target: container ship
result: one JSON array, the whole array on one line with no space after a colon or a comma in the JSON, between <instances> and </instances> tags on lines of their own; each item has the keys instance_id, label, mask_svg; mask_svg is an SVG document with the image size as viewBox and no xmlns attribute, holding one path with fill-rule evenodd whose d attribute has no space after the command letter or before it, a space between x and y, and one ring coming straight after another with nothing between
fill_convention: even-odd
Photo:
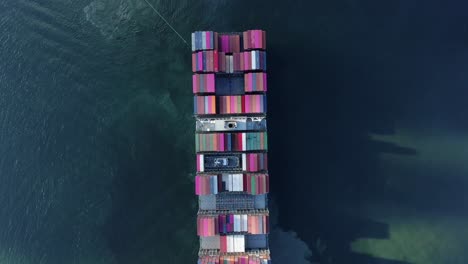
<instances>
[{"instance_id":1,"label":"container ship","mask_svg":"<svg viewBox=\"0 0 468 264\"><path fill-rule=\"evenodd\" d=\"M219 33L211 31L198 31L192 33L192 59L194 106L194 116L196 120L195 140L197 172L195 178L195 192L199 200L199 209L197 217L197 234L200 240L198 264L232 263L241 264L264 264L271 263L268 239L269 231L269 216L268 203L269 181L267 155L266 93L267 89L266 60L266 47L265 30L249 30L244 32Z\"/></svg>"}]
</instances>

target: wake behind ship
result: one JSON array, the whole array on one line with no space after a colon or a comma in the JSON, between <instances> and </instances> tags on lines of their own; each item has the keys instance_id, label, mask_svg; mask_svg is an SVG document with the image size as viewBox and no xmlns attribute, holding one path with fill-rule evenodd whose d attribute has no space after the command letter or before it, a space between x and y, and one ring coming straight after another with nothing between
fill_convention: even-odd
<instances>
[{"instance_id":1,"label":"wake behind ship","mask_svg":"<svg viewBox=\"0 0 468 264\"><path fill-rule=\"evenodd\" d=\"M268 241L269 227L268 195L269 189L269 181L267 157L266 93L267 89L265 32L261 30L249 30L244 32L218 33L211 31L199 31L192 33L192 66L193 74L194 112L196 123L196 148L197 170L195 181L195 191L199 199L199 210L197 220L197 234L200 238L199 264L231 263L248 264L262 264L271 263Z\"/></svg>"}]
</instances>

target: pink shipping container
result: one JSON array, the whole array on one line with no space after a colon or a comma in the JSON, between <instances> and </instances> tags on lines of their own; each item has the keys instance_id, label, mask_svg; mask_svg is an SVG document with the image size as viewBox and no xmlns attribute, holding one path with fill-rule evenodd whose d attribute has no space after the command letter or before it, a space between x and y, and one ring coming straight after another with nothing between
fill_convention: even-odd
<instances>
[{"instance_id":1,"label":"pink shipping container","mask_svg":"<svg viewBox=\"0 0 468 264\"><path fill-rule=\"evenodd\" d=\"M193 89L193 93L215 93L215 74L194 74L192 77Z\"/></svg>"},{"instance_id":2,"label":"pink shipping container","mask_svg":"<svg viewBox=\"0 0 468 264\"><path fill-rule=\"evenodd\" d=\"M195 178L195 191L196 195L202 195L217 194L218 192L219 176L217 175L206 175L208 176L197 175Z\"/></svg>"},{"instance_id":3,"label":"pink shipping container","mask_svg":"<svg viewBox=\"0 0 468 264\"><path fill-rule=\"evenodd\" d=\"M244 184L244 191L247 193L255 195L268 193L269 191L269 178L267 174L247 174L243 176L245 177Z\"/></svg>"},{"instance_id":4,"label":"pink shipping container","mask_svg":"<svg viewBox=\"0 0 468 264\"><path fill-rule=\"evenodd\" d=\"M246 73L244 76L244 82L245 92L266 92L267 90L267 82L266 73L260 72L256 72L252 73Z\"/></svg>"},{"instance_id":5,"label":"pink shipping container","mask_svg":"<svg viewBox=\"0 0 468 264\"><path fill-rule=\"evenodd\" d=\"M265 153L247 153L249 154L244 154L245 156L245 164L244 171L247 171L254 172L266 170L268 169L267 162L267 154Z\"/></svg>"},{"instance_id":6,"label":"pink shipping container","mask_svg":"<svg viewBox=\"0 0 468 264\"><path fill-rule=\"evenodd\" d=\"M262 94L258 94L260 95L247 95L243 96L244 98L244 106L243 113L266 113L266 96Z\"/></svg>"},{"instance_id":7,"label":"pink shipping container","mask_svg":"<svg viewBox=\"0 0 468 264\"><path fill-rule=\"evenodd\" d=\"M217 72L218 70L218 52L215 50L211 50L207 51L200 51L193 53L192 54L192 71L195 72Z\"/></svg>"},{"instance_id":8,"label":"pink shipping container","mask_svg":"<svg viewBox=\"0 0 468 264\"><path fill-rule=\"evenodd\" d=\"M268 215L249 215L248 218L248 233L251 234L268 234L269 232Z\"/></svg>"},{"instance_id":9,"label":"pink shipping container","mask_svg":"<svg viewBox=\"0 0 468 264\"><path fill-rule=\"evenodd\" d=\"M225 256L200 256L198 262L198 264L268 264L272 262L270 262L270 258L267 254L262 254L254 256L253 255L249 255L246 253L245 255Z\"/></svg>"},{"instance_id":10,"label":"pink shipping container","mask_svg":"<svg viewBox=\"0 0 468 264\"><path fill-rule=\"evenodd\" d=\"M244 90L246 93L253 92L267 92L267 80L266 73L262 72L250 72L244 74ZM216 93L215 86L215 78L216 78L214 73L210 73L208 74L194 74L192 77L193 93L197 94L206 93ZM222 63L222 59L220 59L220 71L225 71L221 67ZM236 71L238 69L233 69Z\"/></svg>"},{"instance_id":11,"label":"pink shipping container","mask_svg":"<svg viewBox=\"0 0 468 264\"><path fill-rule=\"evenodd\" d=\"M249 51L243 52L243 58L244 56L243 62L243 66L245 71L255 70L259 70L266 71L266 53L263 51L255 50L251 50L253 51Z\"/></svg>"},{"instance_id":12,"label":"pink shipping container","mask_svg":"<svg viewBox=\"0 0 468 264\"><path fill-rule=\"evenodd\" d=\"M194 114L201 115L212 114L216 114L216 97L214 96L194 96Z\"/></svg>"},{"instance_id":13,"label":"pink shipping container","mask_svg":"<svg viewBox=\"0 0 468 264\"><path fill-rule=\"evenodd\" d=\"M241 49L240 44L240 37L239 35L231 34L226 35L220 34L218 37L219 51L229 53L240 52Z\"/></svg>"},{"instance_id":14,"label":"pink shipping container","mask_svg":"<svg viewBox=\"0 0 468 264\"><path fill-rule=\"evenodd\" d=\"M256 95L230 96L220 96L218 102L219 100L219 114L229 114L252 113L266 113L266 96L262 94Z\"/></svg>"},{"instance_id":15,"label":"pink shipping container","mask_svg":"<svg viewBox=\"0 0 468 264\"><path fill-rule=\"evenodd\" d=\"M200 115L215 114L262 114L266 113L266 96L263 94L246 94L248 95L230 96L195 96L194 101L194 114Z\"/></svg>"},{"instance_id":16,"label":"pink shipping container","mask_svg":"<svg viewBox=\"0 0 468 264\"><path fill-rule=\"evenodd\" d=\"M245 50L256 49L260 49L265 50L266 48L266 36L265 31L261 30L249 30L244 32L243 33L243 49Z\"/></svg>"},{"instance_id":17,"label":"pink shipping container","mask_svg":"<svg viewBox=\"0 0 468 264\"><path fill-rule=\"evenodd\" d=\"M197 221L197 235L203 237L214 236L219 233L218 232L218 225L217 216L198 216Z\"/></svg>"}]
</instances>

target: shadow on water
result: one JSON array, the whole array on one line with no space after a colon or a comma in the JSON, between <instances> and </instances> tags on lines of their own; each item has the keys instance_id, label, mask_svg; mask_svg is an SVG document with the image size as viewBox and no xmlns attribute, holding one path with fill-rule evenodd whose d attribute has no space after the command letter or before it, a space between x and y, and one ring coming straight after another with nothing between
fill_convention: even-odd
<instances>
[{"instance_id":1,"label":"shadow on water","mask_svg":"<svg viewBox=\"0 0 468 264\"><path fill-rule=\"evenodd\" d=\"M413 156L418 154L415 149L372 139L370 134L394 134L394 128L390 113L386 112L385 99L377 94L374 85L356 83L365 78L358 65L343 66L343 62L338 54L330 54L319 47L295 47L293 52L288 52L288 46L270 48L269 63L270 80L269 112L270 154L272 178L272 192L278 202L280 213L280 223L282 227L296 231L301 239L306 242L313 253L312 260L321 263L362 263L403 264L407 262L384 259L351 251L351 243L360 238L389 239L388 224L373 220L360 213L358 204L374 199L379 199L381 194L385 192L385 179L377 177L378 153L390 153L396 155ZM308 39L302 39L298 36L288 35L297 43L307 43Z\"/></svg>"},{"instance_id":2,"label":"shadow on water","mask_svg":"<svg viewBox=\"0 0 468 264\"><path fill-rule=\"evenodd\" d=\"M242 16L233 18L234 27L244 29L255 27L267 30L269 87L269 150L272 194L278 204L280 225L284 228L296 231L299 237L306 242L313 252L313 260L322 263L409 263L404 261L391 260L353 252L351 244L358 239L374 238L389 239L389 224L367 218L364 206L368 202L396 203L416 210L429 208L440 215L447 212L440 208L462 208L463 199L452 199L464 196L462 186L466 186L466 182L442 177L419 177L421 187L406 193L387 189L388 175L383 175L379 170L381 153L404 158L419 157L416 149L374 139L373 135L396 135L396 122L414 109L432 107L420 102L421 93L438 87L430 83L427 73L436 70L425 64L425 53L415 47L429 43L434 46L425 48L442 53L441 47L447 44L436 39L438 34L447 34L443 29L456 22L451 20L434 32L419 31L418 23L434 24L427 16L438 9L434 4L420 12L422 22L412 21L408 15L419 2L413 1L394 3L359 3L352 1L314 1L249 3L242 1L232 9L242 9ZM443 199L431 191L441 192L453 191ZM417 35L422 41L413 39L412 34ZM442 16L449 14L451 10L444 10Z\"/></svg>"}]
</instances>

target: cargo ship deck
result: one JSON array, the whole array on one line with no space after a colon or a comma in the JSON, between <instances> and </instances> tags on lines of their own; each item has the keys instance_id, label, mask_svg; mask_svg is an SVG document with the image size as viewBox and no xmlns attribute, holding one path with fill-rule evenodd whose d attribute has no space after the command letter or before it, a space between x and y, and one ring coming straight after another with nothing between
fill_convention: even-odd
<instances>
[{"instance_id":1,"label":"cargo ship deck","mask_svg":"<svg viewBox=\"0 0 468 264\"><path fill-rule=\"evenodd\" d=\"M192 60L194 104L194 116L196 121L195 140L197 171L195 178L195 192L199 201L199 211L197 217L197 234L200 238L199 264L231 263L250 264L264 264L271 263L268 239L269 233L269 217L268 204L269 182L267 152L268 146L267 142L266 99L267 86L265 30L249 30L244 32L219 33L211 31L199 31L192 33Z\"/></svg>"}]
</instances>

